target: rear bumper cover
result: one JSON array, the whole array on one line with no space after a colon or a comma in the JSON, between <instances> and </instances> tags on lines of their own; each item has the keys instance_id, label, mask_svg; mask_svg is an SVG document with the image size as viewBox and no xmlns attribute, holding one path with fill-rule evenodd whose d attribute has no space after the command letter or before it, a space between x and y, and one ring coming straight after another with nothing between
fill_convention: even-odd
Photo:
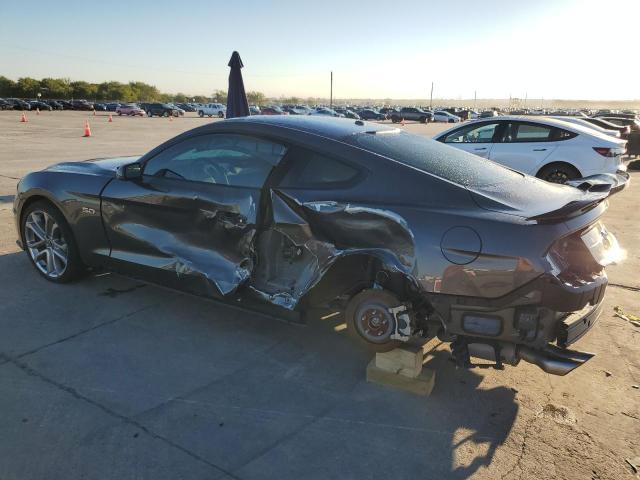
<instances>
[{"instance_id":1,"label":"rear bumper cover","mask_svg":"<svg viewBox=\"0 0 640 480\"><path fill-rule=\"evenodd\" d=\"M588 305L578 312L573 312L568 315L558 324L557 339L558 346L565 348L576 342L590 330L595 324L601 315L604 303L600 302L595 305Z\"/></svg>"}]
</instances>

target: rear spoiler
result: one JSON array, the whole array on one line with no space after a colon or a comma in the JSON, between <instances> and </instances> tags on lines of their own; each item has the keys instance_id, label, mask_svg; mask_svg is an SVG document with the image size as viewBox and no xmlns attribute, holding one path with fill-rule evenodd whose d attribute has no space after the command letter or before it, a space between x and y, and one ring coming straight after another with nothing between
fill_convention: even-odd
<instances>
[{"instance_id":1,"label":"rear spoiler","mask_svg":"<svg viewBox=\"0 0 640 480\"><path fill-rule=\"evenodd\" d=\"M587 192L596 193L607 193L609 196L619 192L627 186L630 180L630 176L626 171L618 170L616 174L604 173L567 181L566 184Z\"/></svg>"},{"instance_id":2,"label":"rear spoiler","mask_svg":"<svg viewBox=\"0 0 640 480\"><path fill-rule=\"evenodd\" d=\"M629 174L625 171L619 171L615 174L599 174L574 180L567 181L566 185L575 187L589 194L587 198L570 202L558 209L528 218L527 220L536 221L540 223L553 223L566 220L566 219L580 215L594 208L610 196L622 190L629 184L630 178Z\"/></svg>"}]
</instances>

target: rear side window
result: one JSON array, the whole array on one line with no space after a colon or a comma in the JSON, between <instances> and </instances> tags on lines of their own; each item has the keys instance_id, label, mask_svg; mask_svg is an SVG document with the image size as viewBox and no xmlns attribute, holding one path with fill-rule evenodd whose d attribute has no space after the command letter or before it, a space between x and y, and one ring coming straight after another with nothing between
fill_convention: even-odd
<instances>
[{"instance_id":1,"label":"rear side window","mask_svg":"<svg viewBox=\"0 0 640 480\"><path fill-rule=\"evenodd\" d=\"M291 166L289 170L281 181L279 186L287 188L324 188L341 184L347 183L353 180L359 175L360 171L356 168L343 162L321 154L300 148L292 148L287 156Z\"/></svg>"},{"instance_id":2,"label":"rear side window","mask_svg":"<svg viewBox=\"0 0 640 480\"><path fill-rule=\"evenodd\" d=\"M512 122L507 124L503 137L503 142L507 143L528 142L544 142L552 140L551 135L554 128L543 125L516 122Z\"/></svg>"},{"instance_id":3,"label":"rear side window","mask_svg":"<svg viewBox=\"0 0 640 480\"><path fill-rule=\"evenodd\" d=\"M566 140L574 138L578 135L577 133L568 131L560 128L554 128L551 137L554 141L559 141Z\"/></svg>"}]
</instances>

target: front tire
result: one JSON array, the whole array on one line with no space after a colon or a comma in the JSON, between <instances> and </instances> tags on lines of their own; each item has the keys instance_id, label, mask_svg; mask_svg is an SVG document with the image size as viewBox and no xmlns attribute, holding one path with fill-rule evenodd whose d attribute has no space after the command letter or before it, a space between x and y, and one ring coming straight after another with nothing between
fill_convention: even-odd
<instances>
[{"instance_id":1,"label":"front tire","mask_svg":"<svg viewBox=\"0 0 640 480\"><path fill-rule=\"evenodd\" d=\"M390 338L396 328L396 319L387 309L400 306L401 302L391 292L377 289L367 289L352 297L347 306L345 313L345 320L350 337L373 352L386 352L398 347L402 342Z\"/></svg>"},{"instance_id":2,"label":"front tire","mask_svg":"<svg viewBox=\"0 0 640 480\"><path fill-rule=\"evenodd\" d=\"M204 113L203 111L199 111L198 114L200 118L203 118L204 117Z\"/></svg>"},{"instance_id":3,"label":"front tire","mask_svg":"<svg viewBox=\"0 0 640 480\"><path fill-rule=\"evenodd\" d=\"M220 118L224 118L224 114L223 112L219 112L218 117Z\"/></svg>"},{"instance_id":4,"label":"front tire","mask_svg":"<svg viewBox=\"0 0 640 480\"><path fill-rule=\"evenodd\" d=\"M23 245L30 260L39 274L49 281L57 283L66 283L81 277L86 270L79 255L73 234L66 220L60 211L47 202L38 201L28 206L22 217L21 227Z\"/></svg>"}]
</instances>

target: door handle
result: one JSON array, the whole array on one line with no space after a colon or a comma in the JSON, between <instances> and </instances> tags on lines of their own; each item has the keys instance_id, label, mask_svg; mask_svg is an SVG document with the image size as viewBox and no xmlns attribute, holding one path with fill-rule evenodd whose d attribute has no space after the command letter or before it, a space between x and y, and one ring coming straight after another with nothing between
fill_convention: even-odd
<instances>
[{"instance_id":1,"label":"door handle","mask_svg":"<svg viewBox=\"0 0 640 480\"><path fill-rule=\"evenodd\" d=\"M548 149L544 148L541 148L537 149L533 149L533 151L545 151Z\"/></svg>"},{"instance_id":2,"label":"door handle","mask_svg":"<svg viewBox=\"0 0 640 480\"><path fill-rule=\"evenodd\" d=\"M483 148L474 148L474 151L483 151L488 149L485 147L481 147Z\"/></svg>"}]
</instances>

